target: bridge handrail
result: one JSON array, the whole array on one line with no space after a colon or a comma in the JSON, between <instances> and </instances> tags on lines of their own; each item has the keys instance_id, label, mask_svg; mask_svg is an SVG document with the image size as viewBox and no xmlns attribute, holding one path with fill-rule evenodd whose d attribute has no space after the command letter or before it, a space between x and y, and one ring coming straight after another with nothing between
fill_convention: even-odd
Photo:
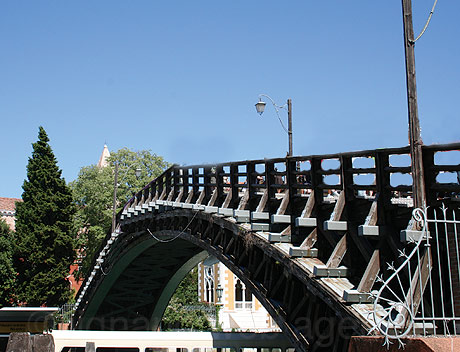
<instances>
[{"instance_id":1,"label":"bridge handrail","mask_svg":"<svg viewBox=\"0 0 460 352\"><path fill-rule=\"evenodd\" d=\"M201 164L180 166L176 164L167 169L138 192L127 202L118 216L126 209L136 204L160 195L163 190L165 199L169 196L175 200L181 189L186 190L181 196L181 200L185 200L190 187L196 192L204 189L206 194L205 200L209 199L214 188L218 188L221 203L225 189L231 189L236 192L248 187L273 190L305 190L312 189L314 185L303 185L298 183L302 176L309 176L316 179L315 187L324 190L343 190L345 181L346 188L357 191L386 192L387 198L391 198L391 193L398 192L403 192L406 197L411 195L411 184L391 185L391 176L398 174L411 174L410 163L405 166L393 166L389 159L390 155L409 155L409 146L397 148L388 148L320 155L298 156L282 158L247 160L212 164ZM460 143L452 143L423 146L426 178L430 182L426 185L428 197L436 197L433 191L455 192L460 190L459 185L436 182L436 175L441 172L455 172L460 171L460 164L446 165L434 165L433 155L437 152L456 150L460 150ZM365 158L374 159L374 165L370 167L354 167L352 161L357 158ZM354 176L375 175L374 183L359 184L354 181ZM338 167L331 169L323 168L323 162L334 159L338 161ZM316 163L316 167L305 170L299 170L297 166L305 162ZM323 179L327 178L332 179L334 175L338 179L337 183L329 184ZM264 165L264 171L258 172L252 165ZM263 184L257 182L257 176L266 177ZM276 165L282 166L283 170L276 170ZM196 200L196 194L192 197ZM378 157L380 162L375 161Z\"/></svg>"}]
</instances>

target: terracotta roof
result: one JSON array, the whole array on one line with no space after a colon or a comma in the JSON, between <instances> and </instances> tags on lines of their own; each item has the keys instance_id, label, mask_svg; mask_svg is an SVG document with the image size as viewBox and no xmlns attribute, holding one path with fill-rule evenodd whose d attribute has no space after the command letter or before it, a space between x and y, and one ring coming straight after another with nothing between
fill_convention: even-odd
<instances>
[{"instance_id":1,"label":"terracotta roof","mask_svg":"<svg viewBox=\"0 0 460 352\"><path fill-rule=\"evenodd\" d=\"M14 198L8 198L0 197L0 211L5 211L14 212L16 207L15 208L15 203L18 202L22 202L22 199Z\"/></svg>"}]
</instances>

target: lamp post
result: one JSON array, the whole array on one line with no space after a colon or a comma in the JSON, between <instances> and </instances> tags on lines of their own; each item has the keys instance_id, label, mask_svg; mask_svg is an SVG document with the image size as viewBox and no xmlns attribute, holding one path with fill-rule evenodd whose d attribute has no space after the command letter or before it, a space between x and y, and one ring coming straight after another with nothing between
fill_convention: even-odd
<instances>
[{"instance_id":1,"label":"lamp post","mask_svg":"<svg viewBox=\"0 0 460 352\"><path fill-rule=\"evenodd\" d=\"M266 104L261 97L265 97L269 99L273 105L277 114L279 120L283 128L288 135L289 150L288 157L293 155L292 132L292 103L291 99L287 99L287 103L282 106L277 105L271 97L265 94L259 94L259 102L255 103L256 111L261 115L264 111ZM287 109L288 115L288 130L284 125L279 115L279 109Z\"/></svg>"},{"instance_id":2,"label":"lamp post","mask_svg":"<svg viewBox=\"0 0 460 352\"><path fill-rule=\"evenodd\" d=\"M113 233L115 232L116 222L116 211L117 199L118 179L118 166L119 162L117 161L115 162L114 181L114 188L113 199L112 220L112 228L111 232ZM138 166L135 171L136 178L140 177L141 173L141 170ZM123 177L124 178L128 172L134 164L132 164L126 171Z\"/></svg>"}]
</instances>

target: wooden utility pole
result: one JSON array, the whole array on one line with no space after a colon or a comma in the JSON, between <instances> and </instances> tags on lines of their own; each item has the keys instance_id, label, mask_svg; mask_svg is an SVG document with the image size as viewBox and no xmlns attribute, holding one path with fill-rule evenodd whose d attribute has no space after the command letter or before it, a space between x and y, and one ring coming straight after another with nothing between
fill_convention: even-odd
<instances>
[{"instance_id":1,"label":"wooden utility pole","mask_svg":"<svg viewBox=\"0 0 460 352\"><path fill-rule=\"evenodd\" d=\"M404 36L406 73L408 108L409 130L409 141L411 157L411 165L413 181L412 190L413 190L414 208L421 207L425 207L426 203L425 189L422 156L422 142L418 115L415 66L415 54L414 50L415 44L412 17L412 9L411 0L402 0Z\"/></svg>"}]
</instances>

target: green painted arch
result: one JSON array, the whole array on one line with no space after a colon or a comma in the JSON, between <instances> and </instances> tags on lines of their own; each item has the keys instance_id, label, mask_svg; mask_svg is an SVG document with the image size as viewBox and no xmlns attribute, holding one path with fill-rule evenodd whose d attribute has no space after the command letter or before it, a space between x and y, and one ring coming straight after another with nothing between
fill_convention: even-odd
<instances>
[{"instance_id":1,"label":"green painted arch","mask_svg":"<svg viewBox=\"0 0 460 352\"><path fill-rule=\"evenodd\" d=\"M85 329L90 325L90 320L95 316L100 306L107 294L116 282L117 280L123 272L133 261L137 257L147 249L159 242L151 237L137 244L118 259L108 273L107 272L97 289L96 293L88 303L83 316L76 326L76 329Z\"/></svg>"},{"instance_id":2,"label":"green painted arch","mask_svg":"<svg viewBox=\"0 0 460 352\"><path fill-rule=\"evenodd\" d=\"M158 300L154 310L150 319L150 330L157 330L161 322L162 317L167 307L170 300L176 289L180 283L191 270L195 267L202 261L206 259L209 255L206 251L202 251L188 260L181 268L175 272L168 282L166 286L163 290Z\"/></svg>"}]
</instances>

